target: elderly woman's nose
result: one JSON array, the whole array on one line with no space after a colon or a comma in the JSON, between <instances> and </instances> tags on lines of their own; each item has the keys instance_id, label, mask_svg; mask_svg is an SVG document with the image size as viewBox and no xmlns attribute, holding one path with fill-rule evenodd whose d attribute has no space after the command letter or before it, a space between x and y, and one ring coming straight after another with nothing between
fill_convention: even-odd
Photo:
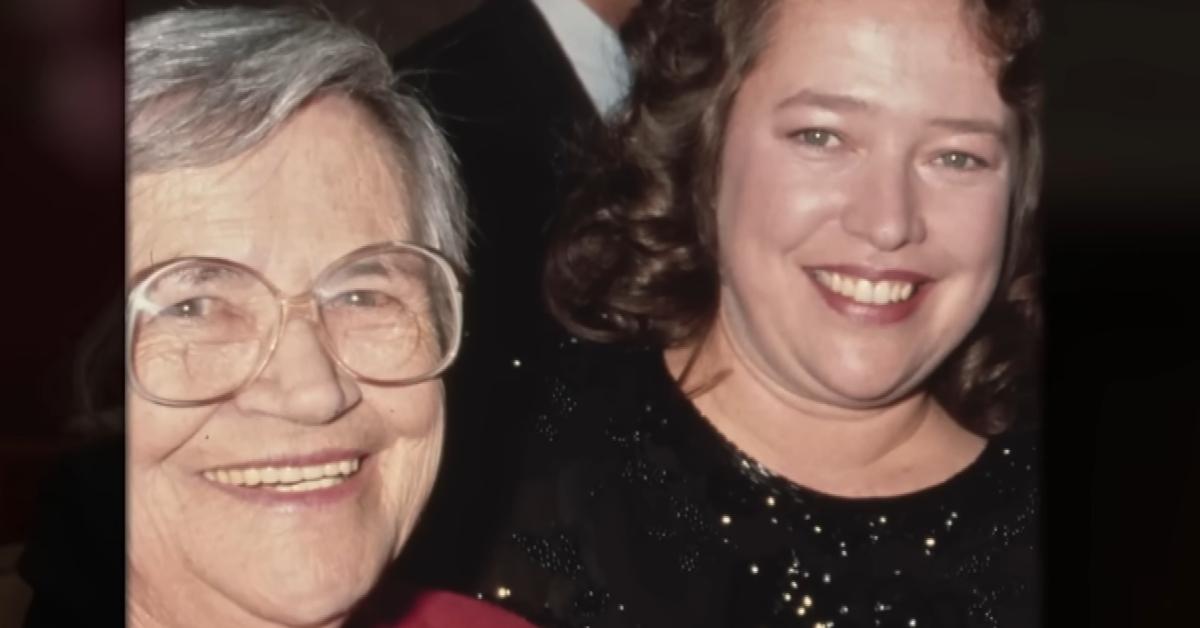
<instances>
[{"instance_id":1,"label":"elderly woman's nose","mask_svg":"<svg viewBox=\"0 0 1200 628\"><path fill-rule=\"evenodd\" d=\"M917 174L907 167L899 164L877 163L866 174L849 199L842 213L841 220L844 229L849 233L868 242L875 248L882 251L895 251L909 244L918 243L926 236Z\"/></svg>"},{"instance_id":2,"label":"elderly woman's nose","mask_svg":"<svg viewBox=\"0 0 1200 628\"><path fill-rule=\"evenodd\" d=\"M343 370L328 353L318 337L315 325L311 321L292 319L284 328L274 353L259 377L237 396L236 403L244 412L274 415L297 422L317 424L333 421L344 414L361 400L361 392L354 378Z\"/></svg>"}]
</instances>

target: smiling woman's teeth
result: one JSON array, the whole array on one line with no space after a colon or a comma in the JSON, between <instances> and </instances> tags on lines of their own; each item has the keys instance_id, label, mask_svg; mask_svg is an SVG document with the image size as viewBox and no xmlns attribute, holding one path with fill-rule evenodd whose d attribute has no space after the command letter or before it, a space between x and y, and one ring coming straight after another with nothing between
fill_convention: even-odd
<instances>
[{"instance_id":1,"label":"smiling woman's teeth","mask_svg":"<svg viewBox=\"0 0 1200 628\"><path fill-rule=\"evenodd\" d=\"M359 460L355 458L335 462L297 467L269 467L209 470L204 472L204 476L211 481L224 484L249 487L256 487L285 492L293 492L322 489L338 484L359 470Z\"/></svg>"},{"instance_id":2,"label":"smiling woman's teeth","mask_svg":"<svg viewBox=\"0 0 1200 628\"><path fill-rule=\"evenodd\" d=\"M861 278L851 277L828 271L816 271L815 275L818 281L832 291L860 303L875 305L884 305L890 303L901 302L911 298L914 292L914 283L902 281L885 281L874 282Z\"/></svg>"}]
</instances>

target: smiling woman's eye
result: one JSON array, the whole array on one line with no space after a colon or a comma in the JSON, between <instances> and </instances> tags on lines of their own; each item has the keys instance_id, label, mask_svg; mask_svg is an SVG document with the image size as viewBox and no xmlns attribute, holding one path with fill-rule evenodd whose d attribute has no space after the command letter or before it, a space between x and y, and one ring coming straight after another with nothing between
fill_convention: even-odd
<instances>
[{"instance_id":1,"label":"smiling woman's eye","mask_svg":"<svg viewBox=\"0 0 1200 628\"><path fill-rule=\"evenodd\" d=\"M835 133L827 129L819 128L806 128L792 133L790 137L804 145L819 148L834 148L841 145L841 138Z\"/></svg>"},{"instance_id":2,"label":"smiling woman's eye","mask_svg":"<svg viewBox=\"0 0 1200 628\"><path fill-rule=\"evenodd\" d=\"M985 168L989 166L988 162L972 154L960 151L951 151L942 154L937 157L936 162L941 165L956 170L973 170Z\"/></svg>"}]
</instances>

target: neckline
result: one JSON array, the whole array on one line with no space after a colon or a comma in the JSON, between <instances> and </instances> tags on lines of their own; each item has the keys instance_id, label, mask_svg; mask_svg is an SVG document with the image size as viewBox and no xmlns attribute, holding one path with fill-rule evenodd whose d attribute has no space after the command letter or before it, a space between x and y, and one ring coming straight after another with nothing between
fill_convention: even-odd
<instances>
[{"instance_id":1,"label":"neckline","mask_svg":"<svg viewBox=\"0 0 1200 628\"><path fill-rule=\"evenodd\" d=\"M652 372L651 387L669 407L675 407L687 423L682 428L691 446L697 449L696 454L710 461L718 461L724 467L751 482L759 484L772 493L797 497L811 502L851 508L922 502L942 499L949 494L959 493L964 486L970 486L996 464L996 459L1007 453L1007 434L988 437L983 448L972 461L940 482L911 491L892 495L853 497L824 492L793 481L771 470L728 439L680 390L663 357L661 350L649 347L647 351Z\"/></svg>"}]
</instances>

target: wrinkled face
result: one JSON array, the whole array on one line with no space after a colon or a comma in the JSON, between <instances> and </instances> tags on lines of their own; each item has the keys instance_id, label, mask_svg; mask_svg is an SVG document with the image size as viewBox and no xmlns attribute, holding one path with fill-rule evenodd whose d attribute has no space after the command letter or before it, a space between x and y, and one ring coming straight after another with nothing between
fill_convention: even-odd
<instances>
[{"instance_id":1,"label":"wrinkled face","mask_svg":"<svg viewBox=\"0 0 1200 628\"><path fill-rule=\"evenodd\" d=\"M956 0L844 0L781 0L765 51L737 94L728 121L718 185L717 220L723 283L719 313L739 355L775 388L803 398L847 408L879 406L913 391L967 334L991 299L1001 269L1012 173L1013 120L997 91L992 63L981 53Z\"/></svg>"},{"instance_id":2,"label":"wrinkled face","mask_svg":"<svg viewBox=\"0 0 1200 628\"><path fill-rule=\"evenodd\" d=\"M198 407L166 408L129 393L129 501L131 596L142 590L179 614L201 609L210 616L177 618L200 625L230 625L258 620L287 625L312 625L338 617L366 592L407 538L432 486L442 442L443 390L439 380L395 388L356 381L326 354L311 320L292 316L261 376L231 399ZM137 176L130 182L130 273L177 256L225 257L255 269L287 295L302 294L323 267L370 242L409 239L409 206L397 159L363 110L343 98L325 96L300 111L270 139L252 152L216 166Z\"/></svg>"}]
</instances>

